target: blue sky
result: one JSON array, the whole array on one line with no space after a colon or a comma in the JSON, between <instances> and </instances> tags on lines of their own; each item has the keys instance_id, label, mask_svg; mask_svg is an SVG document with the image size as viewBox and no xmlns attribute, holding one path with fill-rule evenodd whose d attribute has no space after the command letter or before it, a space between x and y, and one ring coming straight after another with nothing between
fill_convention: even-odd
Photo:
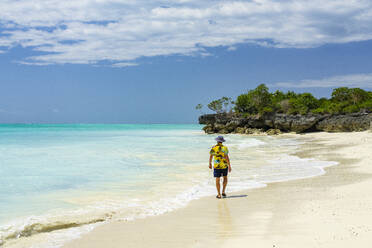
<instances>
[{"instance_id":1,"label":"blue sky","mask_svg":"<svg viewBox=\"0 0 372 248\"><path fill-rule=\"evenodd\" d=\"M324 96L329 97L333 88L342 86L363 88L372 91L372 2L367 0L331 1L289 1L257 0L253 1L185 0L154 1L132 0L99 0L63 1L49 0L17 1L5 0L0 3L2 14L0 21L0 123L192 123L196 123L199 113L194 108L199 102L204 104L222 96L234 97L262 83L267 84L271 90L293 90L299 92L308 91L319 97Z\"/></svg>"}]
</instances>

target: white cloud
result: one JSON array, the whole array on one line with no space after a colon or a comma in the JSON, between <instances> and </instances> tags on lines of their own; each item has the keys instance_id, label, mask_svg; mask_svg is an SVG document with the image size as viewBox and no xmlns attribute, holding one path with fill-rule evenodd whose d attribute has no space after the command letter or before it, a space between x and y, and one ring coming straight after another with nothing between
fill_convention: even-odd
<instances>
[{"instance_id":1,"label":"white cloud","mask_svg":"<svg viewBox=\"0 0 372 248\"><path fill-rule=\"evenodd\" d=\"M49 64L79 63L94 64L101 61L112 61L112 64L128 63L142 57L174 55L202 55L206 53L205 47L227 46L231 50L236 44L247 43L255 43L262 46L305 48L314 47L328 43L342 43L372 39L372 2L368 0L336 0L332 1L316 0L311 1L305 0L254 0L250 1L208 0L201 1L191 0L146 1L142 0L32 0L1 0L0 5L2 12L0 23L0 47L10 48L16 46L28 47L42 54L24 59L22 63Z\"/></svg>"},{"instance_id":2,"label":"white cloud","mask_svg":"<svg viewBox=\"0 0 372 248\"><path fill-rule=\"evenodd\" d=\"M315 88L313 87L322 88L345 87L350 87L367 88L372 89L372 73L370 74L357 74L343 75L326 78L315 80L310 79L304 80L297 82L280 82L270 85L273 86L287 88Z\"/></svg>"},{"instance_id":3,"label":"white cloud","mask_svg":"<svg viewBox=\"0 0 372 248\"><path fill-rule=\"evenodd\" d=\"M18 61L13 61L15 62L22 65L38 66L40 66L51 65L52 63L36 62L19 61Z\"/></svg>"},{"instance_id":4,"label":"white cloud","mask_svg":"<svg viewBox=\"0 0 372 248\"><path fill-rule=\"evenodd\" d=\"M140 64L136 63L122 62L118 63L117 63L110 65L113 67L121 68L126 67L134 66L138 66Z\"/></svg>"},{"instance_id":5,"label":"white cloud","mask_svg":"<svg viewBox=\"0 0 372 248\"><path fill-rule=\"evenodd\" d=\"M237 48L233 46L231 46L226 49L229 51L233 51L237 50Z\"/></svg>"}]
</instances>

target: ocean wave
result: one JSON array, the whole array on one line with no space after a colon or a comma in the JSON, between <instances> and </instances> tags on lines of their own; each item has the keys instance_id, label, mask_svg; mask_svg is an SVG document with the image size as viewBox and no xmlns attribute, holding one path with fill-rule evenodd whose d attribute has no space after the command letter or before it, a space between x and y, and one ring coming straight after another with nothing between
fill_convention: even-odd
<instances>
[{"instance_id":1,"label":"ocean wave","mask_svg":"<svg viewBox=\"0 0 372 248\"><path fill-rule=\"evenodd\" d=\"M186 206L191 201L215 194L215 186L210 180L198 184L174 196L164 198L139 204L138 199L134 199L132 203L128 203L122 204L118 202L115 204L107 204L103 203L92 206L88 209L83 209L56 214L50 214L42 216L33 216L9 223L0 227L0 244L4 244L9 241L25 237L31 237L45 233L52 233L55 231L66 231L66 235L60 232L60 243L56 245L56 237L54 237L54 247L58 247L68 240L79 237L78 233L83 231L81 229L89 225L101 223L114 219L124 221L131 221L138 219L164 214ZM264 187L265 185L250 180L245 182L231 183L231 192L246 189ZM48 247L48 245L42 242L32 247ZM75 236L71 236L68 232L71 228L75 228Z\"/></svg>"},{"instance_id":2,"label":"ocean wave","mask_svg":"<svg viewBox=\"0 0 372 248\"><path fill-rule=\"evenodd\" d=\"M98 216L85 219L79 218L66 218L66 216L41 217L30 217L24 220L10 223L6 225L0 227L0 245L3 245L7 242L14 239L18 239L24 237L29 237L37 234L53 232L53 231L67 229L75 227L81 227L81 226L103 222L111 218L110 214L106 214L103 216Z\"/></svg>"},{"instance_id":3,"label":"ocean wave","mask_svg":"<svg viewBox=\"0 0 372 248\"><path fill-rule=\"evenodd\" d=\"M247 139L246 139L237 144L237 148L240 150L247 148L259 146L261 146L266 144L267 143L258 139L253 138L249 138Z\"/></svg>"}]
</instances>

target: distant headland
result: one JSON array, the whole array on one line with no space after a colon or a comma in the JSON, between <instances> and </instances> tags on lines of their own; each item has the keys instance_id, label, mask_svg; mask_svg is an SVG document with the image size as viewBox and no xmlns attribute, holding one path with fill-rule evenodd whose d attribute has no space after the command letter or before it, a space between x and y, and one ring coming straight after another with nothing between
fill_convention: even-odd
<instances>
[{"instance_id":1,"label":"distant headland","mask_svg":"<svg viewBox=\"0 0 372 248\"><path fill-rule=\"evenodd\" d=\"M204 114L199 117L199 123L206 125L202 128L207 134L218 133L230 133L255 134L266 133L272 135L284 132L293 132L300 133L316 131L338 132L359 131L363 131L372 128L372 92L357 88L352 88L342 87L333 89L331 98L322 98L318 99L310 93L296 93L292 91L285 92L277 91L270 93L267 85L261 84L256 88L238 96L235 101L228 97L224 97L211 102L206 106L216 114ZM198 104L195 109L201 110L204 105Z\"/></svg>"}]
</instances>

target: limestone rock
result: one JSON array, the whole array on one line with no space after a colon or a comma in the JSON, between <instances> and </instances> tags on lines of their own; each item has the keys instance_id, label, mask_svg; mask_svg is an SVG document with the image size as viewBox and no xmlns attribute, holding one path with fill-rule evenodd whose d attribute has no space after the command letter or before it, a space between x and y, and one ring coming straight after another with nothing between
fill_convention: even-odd
<instances>
[{"instance_id":1,"label":"limestone rock","mask_svg":"<svg viewBox=\"0 0 372 248\"><path fill-rule=\"evenodd\" d=\"M264 134L264 133L263 129L253 128L246 128L245 132L246 134L250 134L257 135Z\"/></svg>"},{"instance_id":2,"label":"limestone rock","mask_svg":"<svg viewBox=\"0 0 372 248\"><path fill-rule=\"evenodd\" d=\"M324 117L320 115L310 115L306 116L298 115L293 118L291 124L291 129L289 130L299 133L304 132L304 131L313 129L315 127L316 123L322 119L324 119Z\"/></svg>"},{"instance_id":3,"label":"limestone rock","mask_svg":"<svg viewBox=\"0 0 372 248\"><path fill-rule=\"evenodd\" d=\"M311 130L315 128L316 123L323 119L327 117L327 115L292 115L280 114L276 114L274 118L274 127L281 130L288 131L293 131L299 133L309 130Z\"/></svg>"},{"instance_id":4,"label":"limestone rock","mask_svg":"<svg viewBox=\"0 0 372 248\"><path fill-rule=\"evenodd\" d=\"M230 122L229 122L225 125L225 129L230 132L233 132L238 126L238 124L236 122L232 121Z\"/></svg>"},{"instance_id":5,"label":"limestone rock","mask_svg":"<svg viewBox=\"0 0 372 248\"><path fill-rule=\"evenodd\" d=\"M214 130L212 124L209 124L205 126L204 125L203 129L205 132L205 133L209 134L213 134L214 132Z\"/></svg>"},{"instance_id":6,"label":"limestone rock","mask_svg":"<svg viewBox=\"0 0 372 248\"><path fill-rule=\"evenodd\" d=\"M216 121L216 115L214 114L205 114L200 116L199 117L199 124L209 125L210 124L214 124Z\"/></svg>"},{"instance_id":7,"label":"limestone rock","mask_svg":"<svg viewBox=\"0 0 372 248\"><path fill-rule=\"evenodd\" d=\"M264 128L265 126L265 120L261 117L263 116L259 116L257 115L255 116L251 116L247 117L246 122L248 124L245 124L251 128Z\"/></svg>"},{"instance_id":8,"label":"limestone rock","mask_svg":"<svg viewBox=\"0 0 372 248\"><path fill-rule=\"evenodd\" d=\"M265 132L269 135L276 135L281 134L281 131L278 129L270 129Z\"/></svg>"},{"instance_id":9,"label":"limestone rock","mask_svg":"<svg viewBox=\"0 0 372 248\"><path fill-rule=\"evenodd\" d=\"M222 134L226 134L231 133L226 129L224 128L220 130L219 131L218 133Z\"/></svg>"},{"instance_id":10,"label":"limestone rock","mask_svg":"<svg viewBox=\"0 0 372 248\"><path fill-rule=\"evenodd\" d=\"M245 129L244 127L238 127L235 129L235 133L242 134L244 134L246 130Z\"/></svg>"},{"instance_id":11,"label":"limestone rock","mask_svg":"<svg viewBox=\"0 0 372 248\"><path fill-rule=\"evenodd\" d=\"M267 129L269 134L275 134L279 132L277 130L288 132L294 132L298 133L312 131L326 131L330 132L359 131L372 129L372 113L357 113L341 115L325 115L316 114L302 115L272 114L260 115L242 116L232 113L224 113L222 114L213 114L203 115L199 117L199 123L207 125L202 129L207 133L232 133L261 134Z\"/></svg>"},{"instance_id":12,"label":"limestone rock","mask_svg":"<svg viewBox=\"0 0 372 248\"><path fill-rule=\"evenodd\" d=\"M216 123L216 124L213 125L214 132L219 133L217 132L221 132L219 131L225 128L225 125Z\"/></svg>"},{"instance_id":13,"label":"limestone rock","mask_svg":"<svg viewBox=\"0 0 372 248\"><path fill-rule=\"evenodd\" d=\"M317 122L316 128L319 130L330 132L356 131L364 131L370 129L370 127L372 120L372 114L364 113L356 113L358 114L338 115L332 116L323 120L318 123Z\"/></svg>"},{"instance_id":14,"label":"limestone rock","mask_svg":"<svg viewBox=\"0 0 372 248\"><path fill-rule=\"evenodd\" d=\"M278 129L286 131L290 131L291 129L292 120L288 115L282 114L277 114L274 119L274 126L277 130Z\"/></svg>"}]
</instances>

